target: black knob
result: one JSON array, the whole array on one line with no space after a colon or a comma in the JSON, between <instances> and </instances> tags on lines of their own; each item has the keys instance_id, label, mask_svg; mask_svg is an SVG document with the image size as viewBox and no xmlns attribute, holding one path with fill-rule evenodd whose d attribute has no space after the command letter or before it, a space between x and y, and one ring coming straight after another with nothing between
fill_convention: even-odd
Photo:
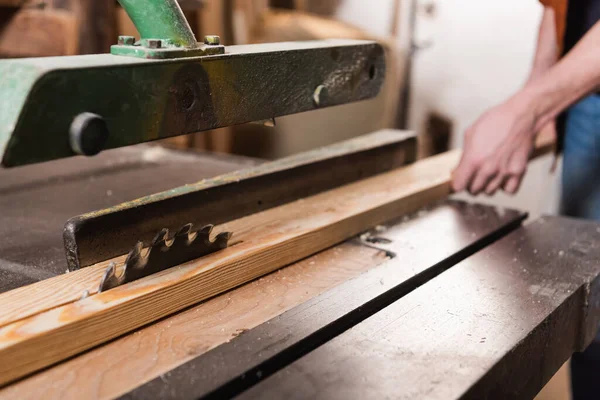
<instances>
[{"instance_id":1,"label":"black knob","mask_svg":"<svg viewBox=\"0 0 600 400\"><path fill-rule=\"evenodd\" d=\"M77 154L91 156L98 154L104 148L109 134L106 122L101 116L88 112L84 112L75 117L71 125L69 135L71 149Z\"/></svg>"}]
</instances>

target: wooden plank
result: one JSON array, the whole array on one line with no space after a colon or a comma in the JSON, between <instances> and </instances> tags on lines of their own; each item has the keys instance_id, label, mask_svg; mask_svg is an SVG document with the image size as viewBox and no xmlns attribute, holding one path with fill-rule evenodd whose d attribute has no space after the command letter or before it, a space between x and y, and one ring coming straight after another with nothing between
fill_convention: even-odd
<instances>
[{"instance_id":1,"label":"wooden plank","mask_svg":"<svg viewBox=\"0 0 600 400\"><path fill-rule=\"evenodd\" d=\"M79 23L79 28L77 34L79 39L78 54L88 54L109 53L111 44L116 44L117 39L116 24L116 2L111 0L50 0L50 4L55 7L71 11L75 14Z\"/></svg>"},{"instance_id":2,"label":"wooden plank","mask_svg":"<svg viewBox=\"0 0 600 400\"><path fill-rule=\"evenodd\" d=\"M396 255L386 263L340 285L313 299L308 299L300 305L236 338L231 341L160 376L127 394L127 399L164 398L232 398L264 377L290 363L382 309L493 241L518 227L525 214L513 211L453 201L449 201L432 208L422 209L408 219L404 217L377 229L376 234L390 242L385 245L378 242L377 246L384 246L386 253Z\"/></svg>"},{"instance_id":3,"label":"wooden plank","mask_svg":"<svg viewBox=\"0 0 600 400\"><path fill-rule=\"evenodd\" d=\"M204 7L205 5L206 0L178 0L178 4L179 3L181 8L185 11L195 11Z\"/></svg>"},{"instance_id":4,"label":"wooden plank","mask_svg":"<svg viewBox=\"0 0 600 400\"><path fill-rule=\"evenodd\" d=\"M263 356L260 361L268 359L267 355L289 346L300 338L351 310L366 299L373 298L430 267L437 270L458 261L457 252L464 257L497 234L517 224L523 214L507 211L501 212L494 207L471 205L453 200L386 224L384 236L393 242L386 250L395 252L397 259L406 260L401 269L393 266L384 270L377 266L389 260L387 252L366 246L356 240L344 243L164 320L100 347L0 391L0 399L11 398L27 399L112 398L119 396L154 378L162 381L162 386L153 381L143 386L154 393L144 398L163 398L166 391L176 398L197 398L209 386L214 388L248 360L247 356L261 352ZM223 365L227 367L205 369L206 365ZM206 353L216 346L217 362L214 352ZM250 336L262 338L258 341L249 340ZM440 244L431 249L432 241Z\"/></svg>"},{"instance_id":5,"label":"wooden plank","mask_svg":"<svg viewBox=\"0 0 600 400\"><path fill-rule=\"evenodd\" d=\"M195 217L204 217L217 223L297 199L344 183L391 169L410 161L414 157L415 142L413 133L394 131L381 131L360 138L262 165L257 167L203 181L200 186L204 188L194 199L187 200L187 204L193 204ZM96 293L99 280L103 272L103 267L90 269L42 281L31 286L0 294L0 302L3 306L0 321L1 326L79 299L86 289L91 295ZM137 225L144 223L150 238L160 229L155 226L154 233L149 231L159 218L164 218L170 207L175 212L185 209L185 201L142 213L150 222L139 221ZM117 230L124 231L123 227L104 224L95 220L95 214L85 225L91 239L95 239L96 253L99 246L95 236L105 234L103 228L107 236ZM121 236L119 240L125 242L122 253L137 240L143 237L143 232L138 229L137 238L126 239ZM144 201L136 200L129 212L135 216L140 213L135 210ZM128 221L126 215L112 220L123 225ZM227 182L236 182L224 191L222 185ZM187 220L198 226L204 225L197 220ZM329 171L327 176L320 176L321 171ZM81 229L77 229L79 236L86 232ZM273 188L279 182L287 183ZM167 167L160 165L162 172ZM197 165L200 160L193 160Z\"/></svg>"},{"instance_id":6,"label":"wooden plank","mask_svg":"<svg viewBox=\"0 0 600 400\"><path fill-rule=\"evenodd\" d=\"M10 7L14 8L21 7L41 7L45 5L45 0L0 0L0 7Z\"/></svg>"},{"instance_id":7,"label":"wooden plank","mask_svg":"<svg viewBox=\"0 0 600 400\"><path fill-rule=\"evenodd\" d=\"M27 1L25 0L0 0L0 6L7 7L20 7Z\"/></svg>"},{"instance_id":8,"label":"wooden plank","mask_svg":"<svg viewBox=\"0 0 600 400\"><path fill-rule=\"evenodd\" d=\"M0 329L0 383L4 384L81 352L151 322L327 248L359 233L365 229L444 197L450 192L450 172L461 153L457 151L430 158L406 168L402 168L256 214L219 226L217 231L232 231L237 244L214 254L155 275L22 320Z\"/></svg>"},{"instance_id":9,"label":"wooden plank","mask_svg":"<svg viewBox=\"0 0 600 400\"><path fill-rule=\"evenodd\" d=\"M135 388L141 383L167 372L174 367L219 345L320 293L387 260L384 252L350 243L340 245L229 292L107 344L97 348L24 380L0 390L0 399L95 399L115 398Z\"/></svg>"},{"instance_id":10,"label":"wooden plank","mask_svg":"<svg viewBox=\"0 0 600 400\"><path fill-rule=\"evenodd\" d=\"M358 398L499 399L532 398L574 351L581 351L591 342L598 325L600 269L599 224L557 217L545 217L516 231L436 277L407 296L260 383L242 395L242 399L258 398L313 399Z\"/></svg>"},{"instance_id":11,"label":"wooden plank","mask_svg":"<svg viewBox=\"0 0 600 400\"><path fill-rule=\"evenodd\" d=\"M24 57L73 55L77 53L78 39L77 32L78 26L75 15L67 11L55 10L44 10L24 8L9 12L5 10L0 16L0 53L0 57Z\"/></svg>"},{"instance_id":12,"label":"wooden plank","mask_svg":"<svg viewBox=\"0 0 600 400\"><path fill-rule=\"evenodd\" d=\"M222 225L218 229L233 231L238 244L215 254L125 286L24 319L0 329L0 365L12 367L0 367L0 383L6 383L80 352L148 323L324 249L381 222L447 196L450 192L450 174L460 156L460 151L456 150L386 173ZM74 331L78 332L78 341L67 340ZM97 324L101 324L104 329L97 329ZM92 268L105 268L101 265Z\"/></svg>"}]
</instances>

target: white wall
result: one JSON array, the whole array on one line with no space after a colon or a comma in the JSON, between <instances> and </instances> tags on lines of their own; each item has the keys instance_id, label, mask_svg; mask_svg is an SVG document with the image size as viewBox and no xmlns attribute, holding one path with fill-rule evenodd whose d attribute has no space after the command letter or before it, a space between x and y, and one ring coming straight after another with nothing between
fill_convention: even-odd
<instances>
[{"instance_id":1,"label":"white wall","mask_svg":"<svg viewBox=\"0 0 600 400\"><path fill-rule=\"evenodd\" d=\"M541 6L537 0L419 0L416 37L417 42L431 42L433 46L418 52L413 64L412 99L410 106L410 128L418 132L423 131L424 123L428 113L435 111L450 118L454 124L454 147L462 147L463 132L485 110L501 102L517 90L525 81L533 58L536 36L541 13ZM514 197L499 195L493 198L479 197L478 201L487 202L529 210L533 216L543 213L555 212L557 203L558 174L552 177L548 173L551 163L551 156L532 164L519 194ZM390 12L393 0L344 0L337 17L381 35L388 33L391 25ZM401 16L401 26L406 28L408 15L405 11ZM424 13L426 3L434 5L434 13ZM402 10L406 11L409 0L402 0Z\"/></svg>"},{"instance_id":2,"label":"white wall","mask_svg":"<svg viewBox=\"0 0 600 400\"><path fill-rule=\"evenodd\" d=\"M428 112L436 111L451 118L454 122L454 147L462 146L463 133L485 110L501 102L520 88L527 78L533 57L538 27L542 9L537 0L504 0L500 1L464 0L437 0L435 16L429 17L420 13L417 21L417 40L432 40L433 46L419 53L414 62L413 95L410 113L411 119L411 129L421 130ZM550 177L551 156L532 164L521 189L517 196L498 195L491 199L483 196L477 200L529 210L533 216L543 213L556 212L559 174Z\"/></svg>"},{"instance_id":3,"label":"white wall","mask_svg":"<svg viewBox=\"0 0 600 400\"><path fill-rule=\"evenodd\" d=\"M413 100L411 112L411 121L414 128L420 128L427 112L433 110L441 112L454 119L457 133L463 132L477 117L489 107L502 101L517 90L526 79L531 64L541 9L538 0L437 0L435 16L429 17L419 14L417 25L417 40L432 40L433 46L418 53L414 63L413 88ZM462 145L462 135L457 134L455 145Z\"/></svg>"}]
</instances>

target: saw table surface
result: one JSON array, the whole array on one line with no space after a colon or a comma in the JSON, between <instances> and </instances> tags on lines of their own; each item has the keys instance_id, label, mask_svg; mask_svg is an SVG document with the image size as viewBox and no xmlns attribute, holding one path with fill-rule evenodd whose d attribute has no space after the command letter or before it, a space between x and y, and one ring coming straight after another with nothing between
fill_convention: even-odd
<instances>
[{"instance_id":1,"label":"saw table surface","mask_svg":"<svg viewBox=\"0 0 600 400\"><path fill-rule=\"evenodd\" d=\"M98 347L0 389L0 399L77 398L257 398L532 398L573 352L583 349L593 336L600 320L600 229L599 225L549 216L523 225L524 213L487 206L449 200L385 224L362 236L341 244ZM1 179L2 206L10 225L2 224L2 234L16 238L3 243L0 250L3 290L64 272L61 238L47 235L75 213L106 206L184 183L190 179L235 169L254 160L182 155L172 151L141 149L135 162L127 155L116 164L111 151L88 170L57 172L51 177L31 169L20 170L28 178ZM36 208L34 199L44 198L53 204L53 213ZM43 258L56 261L48 269L37 268L36 260ZM190 171L187 179L180 171Z\"/></svg>"}]
</instances>

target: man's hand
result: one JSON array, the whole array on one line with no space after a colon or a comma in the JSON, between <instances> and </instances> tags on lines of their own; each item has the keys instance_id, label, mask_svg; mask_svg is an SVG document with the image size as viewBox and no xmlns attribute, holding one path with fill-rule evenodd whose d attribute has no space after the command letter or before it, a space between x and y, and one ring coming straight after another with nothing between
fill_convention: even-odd
<instances>
[{"instance_id":1,"label":"man's hand","mask_svg":"<svg viewBox=\"0 0 600 400\"><path fill-rule=\"evenodd\" d=\"M526 96L523 91L502 104L488 111L474 124L469 128L465 134L464 152L460 162L453 174L453 189L457 192L466 190L475 195L485 191L487 195L492 195L500 188L511 194L517 191L527 167L528 157L534 146L537 119L533 104Z\"/></svg>"}]
</instances>

